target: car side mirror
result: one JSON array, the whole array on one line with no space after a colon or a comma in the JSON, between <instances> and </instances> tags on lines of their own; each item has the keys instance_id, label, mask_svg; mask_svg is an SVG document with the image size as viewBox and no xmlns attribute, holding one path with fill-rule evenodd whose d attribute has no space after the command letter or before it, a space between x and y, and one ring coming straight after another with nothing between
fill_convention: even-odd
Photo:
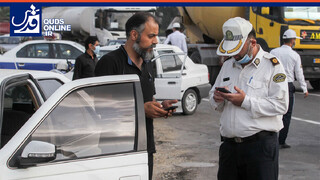
<instances>
[{"instance_id":1,"label":"car side mirror","mask_svg":"<svg viewBox=\"0 0 320 180\"><path fill-rule=\"evenodd\" d=\"M48 162L53 160L56 159L56 146L50 143L39 141L30 141L23 150L21 155L22 156L18 157L18 167L22 167L24 168L37 165L37 164L42 163Z\"/></svg>"}]
</instances>

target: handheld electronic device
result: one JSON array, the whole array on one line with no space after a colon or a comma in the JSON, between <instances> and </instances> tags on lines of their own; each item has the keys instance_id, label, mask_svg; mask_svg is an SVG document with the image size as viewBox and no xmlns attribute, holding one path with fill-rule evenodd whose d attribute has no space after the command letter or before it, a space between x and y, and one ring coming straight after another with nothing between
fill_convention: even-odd
<instances>
[{"instance_id":1,"label":"handheld electronic device","mask_svg":"<svg viewBox=\"0 0 320 180\"><path fill-rule=\"evenodd\" d=\"M217 90L224 93L232 93L230 91L224 88L218 87L216 87L216 91Z\"/></svg>"},{"instance_id":2,"label":"handheld electronic device","mask_svg":"<svg viewBox=\"0 0 320 180\"><path fill-rule=\"evenodd\" d=\"M163 109L167 111L176 109L178 106L173 106Z\"/></svg>"}]
</instances>

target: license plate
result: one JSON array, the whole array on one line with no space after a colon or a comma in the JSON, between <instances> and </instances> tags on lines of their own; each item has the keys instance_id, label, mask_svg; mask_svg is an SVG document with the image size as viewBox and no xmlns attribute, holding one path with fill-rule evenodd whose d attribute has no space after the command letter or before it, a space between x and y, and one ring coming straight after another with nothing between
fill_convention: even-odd
<instances>
[{"instance_id":1,"label":"license plate","mask_svg":"<svg viewBox=\"0 0 320 180\"><path fill-rule=\"evenodd\" d=\"M315 63L320 63L320 58L317 58L312 61Z\"/></svg>"}]
</instances>

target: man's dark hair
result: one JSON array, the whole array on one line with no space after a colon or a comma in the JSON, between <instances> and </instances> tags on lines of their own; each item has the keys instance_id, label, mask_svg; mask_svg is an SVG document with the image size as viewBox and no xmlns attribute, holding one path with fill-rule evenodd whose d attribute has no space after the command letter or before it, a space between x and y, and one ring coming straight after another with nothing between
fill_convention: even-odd
<instances>
[{"instance_id":1,"label":"man's dark hair","mask_svg":"<svg viewBox=\"0 0 320 180\"><path fill-rule=\"evenodd\" d=\"M284 44L290 43L292 39L283 39Z\"/></svg>"},{"instance_id":2,"label":"man's dark hair","mask_svg":"<svg viewBox=\"0 0 320 180\"><path fill-rule=\"evenodd\" d=\"M133 16L129 18L125 25L126 33L126 37L129 38L130 34L131 31L134 30L138 31L141 34L145 27L145 24L148 20L150 17L154 19L157 24L159 24L159 23L155 17L155 16L147 12L139 12L133 15Z\"/></svg>"},{"instance_id":3,"label":"man's dark hair","mask_svg":"<svg viewBox=\"0 0 320 180\"><path fill-rule=\"evenodd\" d=\"M85 49L87 50L89 48L89 44L93 44L94 45L96 41L99 41L97 37L95 36L89 36L85 41Z\"/></svg>"},{"instance_id":4,"label":"man's dark hair","mask_svg":"<svg viewBox=\"0 0 320 180\"><path fill-rule=\"evenodd\" d=\"M180 28L174 27L176 28L172 28L178 31L180 31L181 28Z\"/></svg>"},{"instance_id":5,"label":"man's dark hair","mask_svg":"<svg viewBox=\"0 0 320 180\"><path fill-rule=\"evenodd\" d=\"M248 35L248 39L251 38L257 39L256 38L256 33L253 27L252 29Z\"/></svg>"}]
</instances>

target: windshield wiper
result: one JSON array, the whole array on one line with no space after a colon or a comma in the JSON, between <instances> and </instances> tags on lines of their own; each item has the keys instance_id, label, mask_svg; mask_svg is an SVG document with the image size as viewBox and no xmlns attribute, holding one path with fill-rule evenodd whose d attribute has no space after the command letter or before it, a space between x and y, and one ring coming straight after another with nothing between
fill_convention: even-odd
<instances>
[{"instance_id":1,"label":"windshield wiper","mask_svg":"<svg viewBox=\"0 0 320 180\"><path fill-rule=\"evenodd\" d=\"M285 21L303 21L307 22L311 24L315 24L315 21L310 19L302 19L298 18L294 19L290 19L284 18ZM320 20L315 20L318 21Z\"/></svg>"}]
</instances>

